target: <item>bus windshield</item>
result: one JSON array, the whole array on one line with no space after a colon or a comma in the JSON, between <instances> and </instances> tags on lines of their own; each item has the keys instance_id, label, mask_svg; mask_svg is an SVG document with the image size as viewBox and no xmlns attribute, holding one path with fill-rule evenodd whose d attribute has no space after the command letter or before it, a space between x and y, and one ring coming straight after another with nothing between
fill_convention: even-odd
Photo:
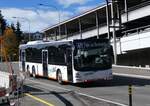
<instances>
[{"instance_id":1,"label":"bus windshield","mask_svg":"<svg viewBox=\"0 0 150 106\"><path fill-rule=\"evenodd\" d=\"M99 70L110 69L112 66L112 48L110 44L106 43L96 43L92 44L86 43L79 43L81 44L77 44L74 51L74 68L78 71L88 71L92 70L94 71Z\"/></svg>"}]
</instances>

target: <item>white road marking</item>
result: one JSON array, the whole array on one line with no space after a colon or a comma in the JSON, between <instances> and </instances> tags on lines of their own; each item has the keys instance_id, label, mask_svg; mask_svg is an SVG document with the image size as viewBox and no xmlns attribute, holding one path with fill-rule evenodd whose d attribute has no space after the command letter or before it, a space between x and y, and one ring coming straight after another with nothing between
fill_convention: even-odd
<instances>
[{"instance_id":1,"label":"white road marking","mask_svg":"<svg viewBox=\"0 0 150 106\"><path fill-rule=\"evenodd\" d=\"M98 100L103 101L109 103L115 104L119 106L129 106L124 104L123 104L109 100L101 98L100 98L86 94L75 91L75 93L79 94L80 95L81 95L92 98ZM28 81L30 81L34 83L38 83L45 86L53 87L59 89L65 90L68 91L72 91L72 90L61 87L54 85L50 85L42 82L30 80L28 78Z\"/></svg>"},{"instance_id":2,"label":"white road marking","mask_svg":"<svg viewBox=\"0 0 150 106\"><path fill-rule=\"evenodd\" d=\"M115 104L119 106L129 106L127 105L116 102L108 100L102 98L98 98L94 96L89 95L81 93L76 92L78 93L76 94L78 94L92 98L98 100L103 101L109 103Z\"/></svg>"}]
</instances>

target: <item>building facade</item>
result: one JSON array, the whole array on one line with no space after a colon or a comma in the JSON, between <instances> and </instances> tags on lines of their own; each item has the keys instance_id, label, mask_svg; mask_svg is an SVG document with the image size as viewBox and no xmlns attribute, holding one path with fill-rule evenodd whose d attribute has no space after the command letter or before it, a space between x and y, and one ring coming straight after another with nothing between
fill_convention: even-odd
<instances>
[{"instance_id":1,"label":"building facade","mask_svg":"<svg viewBox=\"0 0 150 106\"><path fill-rule=\"evenodd\" d=\"M77 39L104 38L108 38L112 44L113 45L116 64L123 65L138 66L145 67L149 67L150 65L150 11L150 1L148 0L108 0L108 2L104 5L95 8L84 13L69 19L60 23L47 28L43 30L43 31L49 39L54 40L70 40Z\"/></svg>"}]
</instances>

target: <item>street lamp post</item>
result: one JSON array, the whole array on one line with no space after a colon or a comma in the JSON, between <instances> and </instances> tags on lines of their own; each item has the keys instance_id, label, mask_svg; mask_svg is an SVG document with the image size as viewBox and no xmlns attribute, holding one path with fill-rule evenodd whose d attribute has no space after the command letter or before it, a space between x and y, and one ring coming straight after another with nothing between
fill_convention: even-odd
<instances>
[{"instance_id":1,"label":"street lamp post","mask_svg":"<svg viewBox=\"0 0 150 106\"><path fill-rule=\"evenodd\" d=\"M106 9L107 21L108 35L109 40L110 38L110 24L109 19L112 19L112 23L113 29L112 33L113 35L113 41L114 55L114 63L116 66L117 62L117 50L116 37L115 26L114 13L114 5L113 4L114 0L111 0L111 16L110 18L109 11L109 0L105 0L106 2Z\"/></svg>"},{"instance_id":2,"label":"street lamp post","mask_svg":"<svg viewBox=\"0 0 150 106\"><path fill-rule=\"evenodd\" d=\"M110 38L110 25L109 18L110 20L109 8L109 4L108 0L106 0L106 12L107 24L108 35L107 36L109 40Z\"/></svg>"},{"instance_id":3,"label":"street lamp post","mask_svg":"<svg viewBox=\"0 0 150 106\"><path fill-rule=\"evenodd\" d=\"M51 7L57 10L58 12L58 24L60 24L60 15L60 11L56 6L52 5L40 4L38 5L42 6ZM58 29L59 27L59 35L60 37L61 33L60 25L59 25ZM57 41L57 36L56 39Z\"/></svg>"},{"instance_id":4,"label":"street lamp post","mask_svg":"<svg viewBox=\"0 0 150 106\"><path fill-rule=\"evenodd\" d=\"M31 23L29 19L24 17L11 17L17 19L22 19L27 21L29 25L29 42L31 39L30 32L31 34L30 29L30 23Z\"/></svg>"}]
</instances>

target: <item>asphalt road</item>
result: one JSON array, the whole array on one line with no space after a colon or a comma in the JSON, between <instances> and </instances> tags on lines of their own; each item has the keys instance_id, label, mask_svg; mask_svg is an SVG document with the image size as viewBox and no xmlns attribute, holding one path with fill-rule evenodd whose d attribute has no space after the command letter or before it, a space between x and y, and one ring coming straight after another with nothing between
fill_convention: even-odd
<instances>
[{"instance_id":1,"label":"asphalt road","mask_svg":"<svg viewBox=\"0 0 150 106\"><path fill-rule=\"evenodd\" d=\"M128 98L129 100L128 93L128 85L131 84L133 85L133 91L132 96L133 102L133 106L150 106L150 80L134 78L117 76L114 76L114 79L111 81L96 82L91 84L77 84L59 85L56 81L48 80L50 79L38 78L36 79L30 78L25 81L25 85L24 90L25 91L30 94L36 98L30 97L27 95L20 99L20 102L23 104L20 106L45 106L47 105L42 102L37 100L37 98L46 102L47 103L49 103L49 106L54 106L52 105L59 106L116 106L118 105L114 105L118 103L128 105ZM15 70L17 70L18 65L14 64ZM113 104L109 102L114 102Z\"/></svg>"},{"instance_id":2,"label":"asphalt road","mask_svg":"<svg viewBox=\"0 0 150 106\"><path fill-rule=\"evenodd\" d=\"M94 98L80 94L81 93L77 92L81 90L81 87L79 87L76 85L60 85L54 81L49 81L51 80L41 78L35 79L29 78L31 79L27 79L25 83L25 87L24 89L25 91L33 96L37 97L43 100L52 105L57 106L118 106L113 103L109 103L101 100L98 100ZM23 104L27 102L24 101L28 101L27 99L28 97L26 96L21 100L25 102L22 102ZM28 104L29 106L31 102L32 104L32 106L37 106L37 105L36 101L35 103L30 101ZM26 106L28 105L24 105L22 106ZM40 105L41 106L39 103L38 106ZM82 89L84 89L83 87ZM33 99L32 101L34 101Z\"/></svg>"},{"instance_id":3,"label":"asphalt road","mask_svg":"<svg viewBox=\"0 0 150 106\"><path fill-rule=\"evenodd\" d=\"M128 105L128 86L129 84L133 84L133 106L150 106L150 81L146 80L123 77L115 76L113 80L112 81L98 82L90 84L82 85L84 84L68 85L60 85L55 81L50 80L41 78L36 79L32 79L28 80L27 81L26 85L34 86L35 88L42 89L47 92L51 92L48 95L51 96L55 96L54 98L60 99L59 102L61 99L62 98L66 98L65 102L66 101L69 101L67 102L72 103L72 105L68 105L66 106L73 106L73 105L78 106L106 106L104 105L112 106L107 104L98 99L102 99L113 101L119 103ZM62 104L56 102L58 101L50 99L53 104L57 106L62 106ZM46 94L45 97L42 95L41 94L42 98L46 99L47 96ZM82 96L82 94L84 95L88 95L86 96ZM76 99L73 98L77 98L77 102ZM92 99L95 98L97 98L96 99ZM95 104L95 105L93 104L94 102ZM79 103L81 104L76 104ZM81 92L81 96L80 94Z\"/></svg>"}]
</instances>

